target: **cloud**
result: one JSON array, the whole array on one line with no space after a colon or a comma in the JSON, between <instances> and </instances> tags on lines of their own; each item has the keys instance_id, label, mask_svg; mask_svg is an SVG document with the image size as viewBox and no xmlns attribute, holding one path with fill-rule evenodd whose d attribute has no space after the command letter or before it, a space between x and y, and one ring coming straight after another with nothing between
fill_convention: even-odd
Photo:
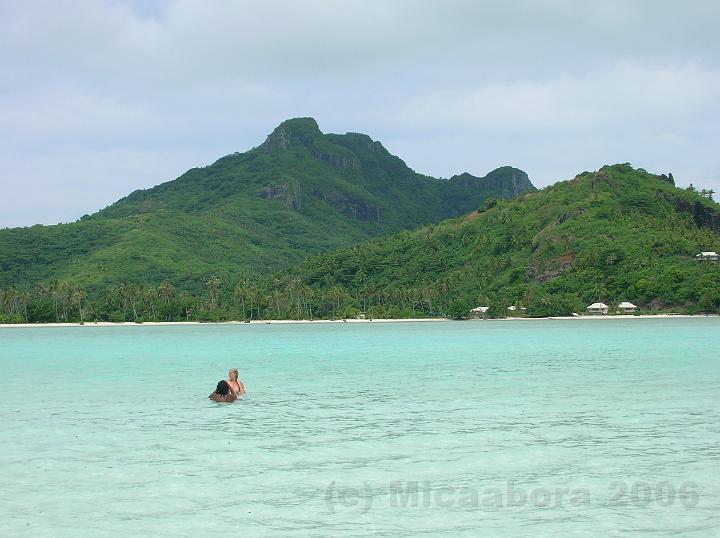
<instances>
[{"instance_id":1,"label":"cloud","mask_svg":"<svg viewBox=\"0 0 720 538\"><path fill-rule=\"evenodd\" d=\"M10 170L6 167L0 176L0 184L11 186L3 191L3 225L8 226L25 226L39 223L50 224L69 221L104 207L138 188L173 179L199 162L214 160L213 156L200 151L151 149L143 150L122 148L104 149L78 147L70 145L27 155L27 159L11 161ZM42 219L28 218L27 207L32 207ZM67 207L73 208L74 213L68 217Z\"/></svg>"},{"instance_id":2,"label":"cloud","mask_svg":"<svg viewBox=\"0 0 720 538\"><path fill-rule=\"evenodd\" d=\"M610 69L574 76L563 75L545 80L535 80L504 84L491 83L478 87L461 87L420 92L404 103L397 115L399 121L406 121L428 129L444 125L465 129L523 129L542 133L561 130L614 128L620 120L625 123L624 128L636 129L638 122L670 124L676 122L702 121L707 110L720 111L715 90L720 82L720 71L707 71L687 64L674 68L652 68L632 63L623 63Z\"/></svg>"},{"instance_id":3,"label":"cloud","mask_svg":"<svg viewBox=\"0 0 720 538\"><path fill-rule=\"evenodd\" d=\"M261 3L220 0L46 2L30 0L0 4L0 187L7 195L0 198L0 226L72 220L138 188L163 182L192 166L208 164L221 155L254 147L284 118L313 115L325 132L362 131L381 141L418 171L446 177L466 169L479 174L505 163L525 168L537 184L543 185L610 162L628 161L651 170L672 171L679 182L720 188L719 123L720 42L713 37L720 18L720 3L696 0L680 6L664 0L581 3L560 0L500 2L398 0L385 2L273 0Z\"/></svg>"}]
</instances>

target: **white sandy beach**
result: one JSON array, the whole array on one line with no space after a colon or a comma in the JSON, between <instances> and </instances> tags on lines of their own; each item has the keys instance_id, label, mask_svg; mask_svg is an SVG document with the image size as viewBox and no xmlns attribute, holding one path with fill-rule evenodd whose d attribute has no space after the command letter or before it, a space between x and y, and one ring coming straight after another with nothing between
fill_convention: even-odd
<instances>
[{"instance_id":1,"label":"white sandy beach","mask_svg":"<svg viewBox=\"0 0 720 538\"><path fill-rule=\"evenodd\" d=\"M11 324L0 324L0 328L58 327L109 327L132 326L176 326L199 325L238 325L293 324L314 324L337 323L371 323L404 322L418 322L451 321L449 318L405 318L403 319L350 319L344 320L340 319L332 320L323 319L311 320L263 320L241 321L203 322L198 321L144 322L85 322L84 324L76 323L33 323Z\"/></svg>"},{"instance_id":2,"label":"white sandy beach","mask_svg":"<svg viewBox=\"0 0 720 538\"><path fill-rule=\"evenodd\" d=\"M396 319L375 318L371 319L340 319L330 320L326 319L308 320L255 320L247 322L239 321L207 322L192 321L152 322L86 322L82 324L78 323L38 323L0 324L0 328L72 327L118 327L133 326L137 327L148 326L228 325L305 324L350 323L397 323L420 322L444 322L455 321L448 318L408 318ZM609 320L698 318L720 317L716 314L708 315L695 315L665 313L661 314L623 315L595 315L540 317L515 317L460 320L468 322L497 322L520 321L524 322L554 320L592 321Z\"/></svg>"}]
</instances>

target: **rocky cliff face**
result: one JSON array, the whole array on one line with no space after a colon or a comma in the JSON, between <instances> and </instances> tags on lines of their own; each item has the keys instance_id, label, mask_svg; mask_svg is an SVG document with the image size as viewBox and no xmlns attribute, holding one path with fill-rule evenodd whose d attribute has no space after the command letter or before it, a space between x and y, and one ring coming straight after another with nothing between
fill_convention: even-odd
<instances>
[{"instance_id":1,"label":"rocky cliff face","mask_svg":"<svg viewBox=\"0 0 720 538\"><path fill-rule=\"evenodd\" d=\"M360 161L355 157L347 155L340 155L329 152L330 153L325 153L312 146L311 150L311 154L317 159L325 162L335 168L343 168L356 169L360 168Z\"/></svg>"},{"instance_id":2,"label":"rocky cliff face","mask_svg":"<svg viewBox=\"0 0 720 538\"><path fill-rule=\"evenodd\" d=\"M327 192L317 189L310 193L315 197L320 199L326 202L339 212L351 219L355 220L380 223L384 212L383 208L377 206L359 197L345 194L337 190L331 190Z\"/></svg>"},{"instance_id":3,"label":"rocky cliff face","mask_svg":"<svg viewBox=\"0 0 720 538\"><path fill-rule=\"evenodd\" d=\"M291 144L289 132L281 126L274 130L272 134L268 136L266 140L259 148L259 150L267 153L271 153L288 149Z\"/></svg>"},{"instance_id":4,"label":"rocky cliff face","mask_svg":"<svg viewBox=\"0 0 720 538\"><path fill-rule=\"evenodd\" d=\"M308 147L312 146L315 139L322 136L322 134L316 121L312 118L294 118L283 122L275 128L262 145L257 148L260 152L271 153L286 150L295 145L300 145Z\"/></svg>"},{"instance_id":5,"label":"rocky cliff face","mask_svg":"<svg viewBox=\"0 0 720 538\"><path fill-rule=\"evenodd\" d=\"M315 120L311 118L295 118L282 123L270 134L258 150L265 153L272 153L284 151L294 146L306 148L313 157L328 164L333 168L360 169L360 161L355 155L341 147L332 147L332 144L328 144L325 136L320 130Z\"/></svg>"},{"instance_id":6,"label":"rocky cliff face","mask_svg":"<svg viewBox=\"0 0 720 538\"><path fill-rule=\"evenodd\" d=\"M507 198L513 198L518 196L524 192L537 190L531 183L527 174L523 171L514 167L504 166L494 170L484 177L477 177L466 172L462 174L451 177L449 181L454 184L473 189L481 188L496 191L498 197Z\"/></svg>"},{"instance_id":7,"label":"rocky cliff face","mask_svg":"<svg viewBox=\"0 0 720 538\"><path fill-rule=\"evenodd\" d=\"M292 209L299 210L302 206L300 191L299 186L291 187L286 183L275 185L276 186L266 186L261 189L257 195L261 198L270 200L273 199L282 199L288 209Z\"/></svg>"},{"instance_id":8,"label":"rocky cliff face","mask_svg":"<svg viewBox=\"0 0 720 538\"><path fill-rule=\"evenodd\" d=\"M391 219L395 210L390 201L414 196L416 190L424 199L433 198L439 220L476 209L478 203L487 198L513 198L524 192L536 190L524 171L507 166L494 170L483 178L466 173L454 176L448 180L441 180L417 174L401 159L389 153L381 143L362 133L349 132L343 135L322 133L313 118L296 118L282 122L256 151L276 156L280 160L298 157L315 159L339 171L343 180L361 187L364 191L357 191L355 187L343 188L335 184L319 185L296 180L290 175L294 188L290 189L287 182L271 183L261 188L257 195L264 199L283 199L289 209L301 209L301 192L321 200L343 215L353 220L380 223L386 217ZM426 220L429 216L417 213L418 223ZM387 205L378 202L377 196L387 201Z\"/></svg>"},{"instance_id":9,"label":"rocky cliff face","mask_svg":"<svg viewBox=\"0 0 720 538\"><path fill-rule=\"evenodd\" d=\"M716 232L720 232L720 212L704 205L697 201L689 201L676 196L671 196L665 195L664 197L669 200L678 211L686 213L690 215L697 226L702 228L706 228Z\"/></svg>"}]
</instances>

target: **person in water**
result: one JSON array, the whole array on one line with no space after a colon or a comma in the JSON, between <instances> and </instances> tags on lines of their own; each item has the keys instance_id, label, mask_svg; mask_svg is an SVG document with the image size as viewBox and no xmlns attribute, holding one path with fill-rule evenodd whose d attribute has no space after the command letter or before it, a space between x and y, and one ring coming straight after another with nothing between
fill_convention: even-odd
<instances>
[{"instance_id":1,"label":"person in water","mask_svg":"<svg viewBox=\"0 0 720 538\"><path fill-rule=\"evenodd\" d=\"M238 398L235 394L231 389L228 383L224 379L218 383L215 391L208 396L208 398L216 402L224 402L229 403L233 402Z\"/></svg>"},{"instance_id":2,"label":"person in water","mask_svg":"<svg viewBox=\"0 0 720 538\"><path fill-rule=\"evenodd\" d=\"M244 385L238 378L238 369L233 368L228 371L228 380L227 382L231 390L236 396L240 396L245 394L245 390Z\"/></svg>"}]
</instances>

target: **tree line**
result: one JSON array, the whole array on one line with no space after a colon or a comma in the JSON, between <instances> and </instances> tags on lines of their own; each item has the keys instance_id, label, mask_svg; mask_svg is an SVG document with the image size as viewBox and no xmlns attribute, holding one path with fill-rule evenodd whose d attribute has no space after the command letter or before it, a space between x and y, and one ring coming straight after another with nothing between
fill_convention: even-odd
<instances>
[{"instance_id":1,"label":"tree line","mask_svg":"<svg viewBox=\"0 0 720 538\"><path fill-rule=\"evenodd\" d=\"M360 274L356 280L358 285L350 289L340 285L333 285L323 289L311 287L298 276L268 278L245 276L230 282L224 282L214 274L209 278L203 291L195 293L180 290L168 282L155 286L145 286L132 282L115 285L91 299L85 289L71 282L60 280L38 284L33 290L20 290L14 287L0 290L0 323L80 323L98 321L124 322L165 321L204 321L282 319L340 319L364 314L369 317L421 317L446 315L451 305L443 299L443 286L394 287L380 289L370 283Z\"/></svg>"},{"instance_id":2,"label":"tree line","mask_svg":"<svg viewBox=\"0 0 720 538\"><path fill-rule=\"evenodd\" d=\"M132 282L126 282L113 286L91 298L83 288L70 282L58 280L39 284L32 290L0 289L0 323L80 323L102 321L112 322L243 321L274 319L296 319L301 320L354 318L359 317L382 318L449 317L456 319L468 318L474 306L489 306L488 317L523 316L537 317L570 315L574 312L583 312L590 299L572 290L550 290L533 284L518 290L503 290L487 293L466 287L466 283L450 277L413 286L383 285L368 278L362 269L344 283L333 281L323 285L297 275L288 274L281 277L254 277L247 275L226 283L214 274L207 281L204 290L194 293L180 290L168 282L155 286L145 286ZM702 292L697 303L679 307L680 312L720 312L720 296L716 292L712 296ZM613 306L612 294L602 283L590 287L589 294Z\"/></svg>"},{"instance_id":3,"label":"tree line","mask_svg":"<svg viewBox=\"0 0 720 538\"><path fill-rule=\"evenodd\" d=\"M699 262L694 257L702 250L720 250L716 225L719 214L711 190L677 189L669 181L622 164L606 167L595 173L585 172L570 182L562 182L514 201L490 200L471 215L312 256L282 273L262 274L246 272L240 267L215 266L212 273L196 280L203 272L183 266L172 280L180 289L167 282L155 284L116 280L102 289L82 287L78 281L56 280L29 288L11 287L0 291L0 320L5 322L180 321L341 318L361 316L381 318L434 317L466 317L475 306L489 306L488 317L504 317L512 305L515 313L535 317L569 315L598 300L611 306L625 299L647 310L698 313L720 312L720 264Z\"/></svg>"}]
</instances>

